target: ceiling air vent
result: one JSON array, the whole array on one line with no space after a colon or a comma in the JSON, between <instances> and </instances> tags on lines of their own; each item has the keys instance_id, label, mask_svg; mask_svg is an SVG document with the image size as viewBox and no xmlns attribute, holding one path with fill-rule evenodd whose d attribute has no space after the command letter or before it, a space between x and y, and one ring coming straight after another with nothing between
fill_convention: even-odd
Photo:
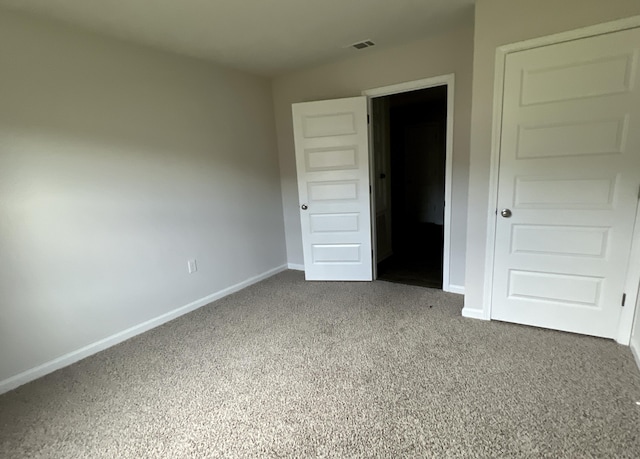
<instances>
[{"instance_id":1,"label":"ceiling air vent","mask_svg":"<svg viewBox=\"0 0 640 459\"><path fill-rule=\"evenodd\" d=\"M349 46L358 50L374 46L376 44L372 41L370 40L366 40L364 41L358 42L351 45Z\"/></svg>"}]
</instances>

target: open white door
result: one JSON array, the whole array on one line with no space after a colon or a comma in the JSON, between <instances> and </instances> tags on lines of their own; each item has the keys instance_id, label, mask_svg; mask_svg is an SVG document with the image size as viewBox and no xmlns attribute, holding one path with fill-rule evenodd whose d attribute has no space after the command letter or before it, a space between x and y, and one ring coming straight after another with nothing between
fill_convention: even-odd
<instances>
[{"instance_id":1,"label":"open white door","mask_svg":"<svg viewBox=\"0 0 640 459\"><path fill-rule=\"evenodd\" d=\"M505 69L494 267L492 318L507 321L611 338L617 334L640 185L640 74L637 61L640 54L640 28L512 53L507 56Z\"/></svg>"},{"instance_id":2,"label":"open white door","mask_svg":"<svg viewBox=\"0 0 640 459\"><path fill-rule=\"evenodd\" d=\"M306 280L372 281L372 263L367 105L366 97L350 98L293 104L293 120L305 271Z\"/></svg>"}]
</instances>

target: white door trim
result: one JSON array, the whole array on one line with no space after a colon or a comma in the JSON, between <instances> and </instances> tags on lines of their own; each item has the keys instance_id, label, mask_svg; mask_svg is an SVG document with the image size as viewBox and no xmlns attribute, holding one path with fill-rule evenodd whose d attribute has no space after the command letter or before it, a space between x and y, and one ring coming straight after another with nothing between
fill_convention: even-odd
<instances>
[{"instance_id":1,"label":"white door trim","mask_svg":"<svg viewBox=\"0 0 640 459\"><path fill-rule=\"evenodd\" d=\"M498 180L502 118L504 75L506 58L508 54L516 52L609 33L640 27L640 15L627 18L515 43L502 46L496 49L493 110L493 122L488 204L487 211L487 233L484 284L483 306L482 313L473 316L490 321L491 313L496 226L496 218L498 191ZM629 345L632 330L638 286L640 282L640 258L630 259L625 289L627 294L626 305L622 310L616 342L625 345ZM632 254L640 252L640 232L637 221L633 242Z\"/></svg>"},{"instance_id":2,"label":"white door trim","mask_svg":"<svg viewBox=\"0 0 640 459\"><path fill-rule=\"evenodd\" d=\"M445 181L444 230L443 265L443 290L449 292L460 293L460 286L451 286L450 281L451 201L452 189L453 134L454 122L454 90L455 78L454 73L387 86L365 90L360 93L368 98L369 111L371 115L371 100L372 98L440 86L447 86L447 109ZM375 188L375 180L373 180L373 143L371 137L371 129L369 129L370 143L370 166L371 186ZM377 257L376 244L372 243L374 254L374 280L377 276L376 263ZM375 241L375 219L372 217L372 241ZM375 199L371 199L371 207L372 216L375 216ZM375 189L372 188L372 196L375 196Z\"/></svg>"}]
</instances>

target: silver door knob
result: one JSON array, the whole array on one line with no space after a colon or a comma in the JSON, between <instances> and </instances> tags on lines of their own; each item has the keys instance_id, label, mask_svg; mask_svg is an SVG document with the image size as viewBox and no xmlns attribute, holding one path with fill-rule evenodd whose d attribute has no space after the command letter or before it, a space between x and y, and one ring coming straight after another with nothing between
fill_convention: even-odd
<instances>
[{"instance_id":1,"label":"silver door knob","mask_svg":"<svg viewBox=\"0 0 640 459\"><path fill-rule=\"evenodd\" d=\"M510 209L504 208L506 209L502 209L501 212L500 211L502 217L506 218L510 218L512 215L512 213Z\"/></svg>"},{"instance_id":2,"label":"silver door knob","mask_svg":"<svg viewBox=\"0 0 640 459\"><path fill-rule=\"evenodd\" d=\"M305 204L303 204L302 206L301 204L301 209L303 210L307 210L308 208L309 207Z\"/></svg>"}]
</instances>

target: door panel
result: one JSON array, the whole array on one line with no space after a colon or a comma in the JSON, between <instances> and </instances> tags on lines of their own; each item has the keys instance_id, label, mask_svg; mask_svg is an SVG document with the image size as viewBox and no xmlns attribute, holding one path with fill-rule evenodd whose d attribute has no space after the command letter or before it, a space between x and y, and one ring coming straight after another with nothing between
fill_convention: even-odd
<instances>
[{"instance_id":1,"label":"door panel","mask_svg":"<svg viewBox=\"0 0 640 459\"><path fill-rule=\"evenodd\" d=\"M514 53L507 56L505 70L494 271L492 319L507 321L611 338L616 335L640 184L640 96L637 66L640 49L640 30L634 29ZM500 216L501 209L511 209L511 217Z\"/></svg>"},{"instance_id":2,"label":"door panel","mask_svg":"<svg viewBox=\"0 0 640 459\"><path fill-rule=\"evenodd\" d=\"M367 105L365 97L293 104L294 133L301 221L306 280L372 280L370 204Z\"/></svg>"}]
</instances>

